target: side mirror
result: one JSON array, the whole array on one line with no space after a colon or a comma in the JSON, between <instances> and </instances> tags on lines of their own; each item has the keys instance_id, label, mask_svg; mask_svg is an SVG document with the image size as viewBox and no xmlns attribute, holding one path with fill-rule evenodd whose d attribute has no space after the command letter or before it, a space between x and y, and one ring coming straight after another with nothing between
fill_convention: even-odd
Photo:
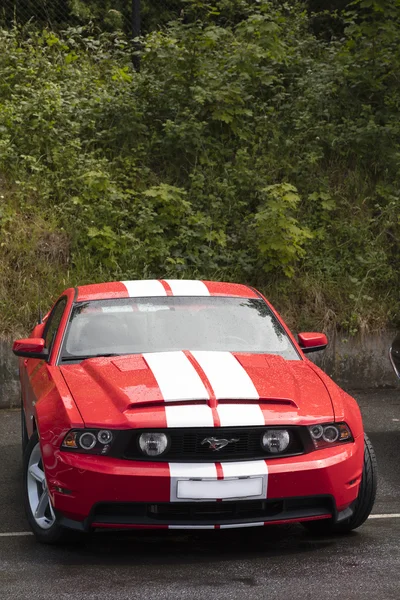
<instances>
[{"instance_id":1,"label":"side mirror","mask_svg":"<svg viewBox=\"0 0 400 600\"><path fill-rule=\"evenodd\" d=\"M12 350L15 355L20 357L33 358L37 358L47 360L48 356L48 352L45 348L45 340L42 338L28 338L26 339L22 339L16 340L13 344Z\"/></svg>"},{"instance_id":2,"label":"side mirror","mask_svg":"<svg viewBox=\"0 0 400 600\"><path fill-rule=\"evenodd\" d=\"M395 339L393 342L389 352L389 356L392 366L397 377L400 379L400 333Z\"/></svg>"},{"instance_id":3,"label":"side mirror","mask_svg":"<svg viewBox=\"0 0 400 600\"><path fill-rule=\"evenodd\" d=\"M322 350L326 348L328 344L328 340L325 334L321 333L298 333L298 342L300 347L304 353L316 352Z\"/></svg>"}]
</instances>

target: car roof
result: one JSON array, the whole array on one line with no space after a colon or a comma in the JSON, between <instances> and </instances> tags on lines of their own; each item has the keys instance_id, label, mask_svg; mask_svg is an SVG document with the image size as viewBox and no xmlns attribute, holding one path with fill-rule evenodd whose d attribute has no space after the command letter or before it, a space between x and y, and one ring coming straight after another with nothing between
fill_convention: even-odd
<instances>
[{"instance_id":1,"label":"car roof","mask_svg":"<svg viewBox=\"0 0 400 600\"><path fill-rule=\"evenodd\" d=\"M190 296L194 297L203 296L217 296L251 298L259 298L260 296L254 289L242 284L210 281L192 280L175 280L177 279L155 280L141 280L123 281L77 286L77 291L76 302L84 301L119 298L142 297L183 296Z\"/></svg>"}]
</instances>

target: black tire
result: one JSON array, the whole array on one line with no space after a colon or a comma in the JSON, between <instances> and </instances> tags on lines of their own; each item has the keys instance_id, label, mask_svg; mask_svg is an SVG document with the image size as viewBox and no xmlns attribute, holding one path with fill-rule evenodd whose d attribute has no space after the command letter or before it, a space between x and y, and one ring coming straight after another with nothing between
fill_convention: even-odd
<instances>
[{"instance_id":1,"label":"black tire","mask_svg":"<svg viewBox=\"0 0 400 600\"><path fill-rule=\"evenodd\" d=\"M335 523L331 520L327 520L312 521L304 523L304 527L312 533L322 535L339 533L347 533L359 527L366 521L372 510L375 500L377 488L377 465L376 456L372 445L367 435L364 433L364 463L362 477L358 496L353 507L353 515L348 519L339 523Z\"/></svg>"},{"instance_id":2,"label":"black tire","mask_svg":"<svg viewBox=\"0 0 400 600\"><path fill-rule=\"evenodd\" d=\"M23 403L21 398L21 436L22 450L23 456L29 441L29 439L26 426L26 422Z\"/></svg>"},{"instance_id":3,"label":"black tire","mask_svg":"<svg viewBox=\"0 0 400 600\"><path fill-rule=\"evenodd\" d=\"M75 543L82 540L83 534L79 532L65 528L58 524L56 519L48 529L41 528L34 518L30 504L28 492L28 467L30 458L32 453L39 441L37 432L34 432L29 440L25 449L23 460L23 483L24 505L26 516L33 533L38 541L45 544L53 544L51 545L70 543Z\"/></svg>"}]
</instances>

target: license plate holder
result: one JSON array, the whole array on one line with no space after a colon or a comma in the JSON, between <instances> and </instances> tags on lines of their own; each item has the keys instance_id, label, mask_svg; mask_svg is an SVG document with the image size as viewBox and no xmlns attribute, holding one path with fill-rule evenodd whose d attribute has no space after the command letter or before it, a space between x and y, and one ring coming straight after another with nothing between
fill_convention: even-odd
<instances>
[{"instance_id":1,"label":"license plate holder","mask_svg":"<svg viewBox=\"0 0 400 600\"><path fill-rule=\"evenodd\" d=\"M263 492L263 477L248 477L244 478L236 478L220 480L202 479L177 480L177 499L182 500L214 500L219 499L226 500L240 498L249 498L260 497Z\"/></svg>"}]
</instances>

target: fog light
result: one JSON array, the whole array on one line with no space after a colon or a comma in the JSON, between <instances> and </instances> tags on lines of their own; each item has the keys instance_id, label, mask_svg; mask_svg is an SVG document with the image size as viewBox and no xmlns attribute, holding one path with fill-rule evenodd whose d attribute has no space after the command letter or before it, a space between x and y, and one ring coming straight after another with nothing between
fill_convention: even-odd
<instances>
[{"instance_id":1,"label":"fog light","mask_svg":"<svg viewBox=\"0 0 400 600\"><path fill-rule=\"evenodd\" d=\"M79 444L83 449L87 450L91 450L96 444L96 437L93 433L89 432L86 432L79 437Z\"/></svg>"},{"instance_id":2,"label":"fog light","mask_svg":"<svg viewBox=\"0 0 400 600\"><path fill-rule=\"evenodd\" d=\"M289 445L290 441L290 433L286 430L269 430L264 433L262 440L262 445L264 449L271 453L280 453L286 450Z\"/></svg>"},{"instance_id":3,"label":"fog light","mask_svg":"<svg viewBox=\"0 0 400 600\"><path fill-rule=\"evenodd\" d=\"M168 446L168 440L167 436L163 433L142 433L139 438L139 445L141 450L145 455L150 456L158 456L164 453Z\"/></svg>"}]
</instances>

